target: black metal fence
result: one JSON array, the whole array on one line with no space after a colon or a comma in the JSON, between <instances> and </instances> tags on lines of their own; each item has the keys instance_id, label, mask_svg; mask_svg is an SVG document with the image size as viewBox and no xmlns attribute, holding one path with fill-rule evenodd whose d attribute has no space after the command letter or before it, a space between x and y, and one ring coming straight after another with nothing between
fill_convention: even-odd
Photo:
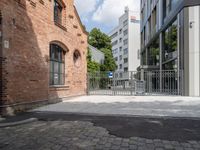
<instances>
[{"instance_id":1,"label":"black metal fence","mask_svg":"<svg viewBox=\"0 0 200 150\"><path fill-rule=\"evenodd\" d=\"M142 71L120 72L104 72L88 73L88 94L91 95L145 95L182 95L183 87L182 81L183 77L182 71L169 70L165 71Z\"/></svg>"}]
</instances>

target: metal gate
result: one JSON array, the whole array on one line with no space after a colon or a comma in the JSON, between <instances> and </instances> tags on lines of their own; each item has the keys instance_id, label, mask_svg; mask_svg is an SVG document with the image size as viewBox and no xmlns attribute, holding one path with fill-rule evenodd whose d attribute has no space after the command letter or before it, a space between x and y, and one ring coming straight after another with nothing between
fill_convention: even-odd
<instances>
[{"instance_id":1,"label":"metal gate","mask_svg":"<svg viewBox=\"0 0 200 150\"><path fill-rule=\"evenodd\" d=\"M182 71L178 72L174 70L173 71L169 70L165 71L143 71L121 72L104 72L88 73L88 95L128 95L126 96L135 95L182 95L182 90L183 92L182 85Z\"/></svg>"}]
</instances>

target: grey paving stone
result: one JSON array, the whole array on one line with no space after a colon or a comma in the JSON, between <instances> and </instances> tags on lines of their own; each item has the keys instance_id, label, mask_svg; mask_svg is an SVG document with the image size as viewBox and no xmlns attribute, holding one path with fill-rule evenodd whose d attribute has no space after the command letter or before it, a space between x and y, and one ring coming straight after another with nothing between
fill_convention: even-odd
<instances>
[{"instance_id":1,"label":"grey paving stone","mask_svg":"<svg viewBox=\"0 0 200 150\"><path fill-rule=\"evenodd\" d=\"M171 141L171 144L174 146L179 146L181 144L179 142L175 141Z\"/></svg>"},{"instance_id":2,"label":"grey paving stone","mask_svg":"<svg viewBox=\"0 0 200 150\"><path fill-rule=\"evenodd\" d=\"M184 148L182 147L175 147L174 146L175 150L184 150Z\"/></svg>"},{"instance_id":3,"label":"grey paving stone","mask_svg":"<svg viewBox=\"0 0 200 150\"><path fill-rule=\"evenodd\" d=\"M112 145L111 150L120 150L120 146L116 145Z\"/></svg>"},{"instance_id":4,"label":"grey paving stone","mask_svg":"<svg viewBox=\"0 0 200 150\"><path fill-rule=\"evenodd\" d=\"M186 148L191 148L192 147L191 144L187 143L183 143L180 145L182 145Z\"/></svg>"},{"instance_id":5,"label":"grey paving stone","mask_svg":"<svg viewBox=\"0 0 200 150\"><path fill-rule=\"evenodd\" d=\"M127 138L121 138L110 134L103 128L95 126L89 122L85 122L75 121L77 122L69 121L53 121L45 122L40 121L32 123L8 128L0 128L0 150L9 150L13 149L18 150L28 149L46 150L66 150L113 150L147 150L200 150L200 145L199 141L190 141L181 143L177 141L171 141L156 139L148 139L135 137Z\"/></svg>"},{"instance_id":6,"label":"grey paving stone","mask_svg":"<svg viewBox=\"0 0 200 150\"><path fill-rule=\"evenodd\" d=\"M146 142L148 144L152 144L153 142L153 140L146 139L145 143Z\"/></svg>"},{"instance_id":7,"label":"grey paving stone","mask_svg":"<svg viewBox=\"0 0 200 150\"><path fill-rule=\"evenodd\" d=\"M139 146L138 149L139 150L149 150L147 147L143 146Z\"/></svg>"},{"instance_id":8,"label":"grey paving stone","mask_svg":"<svg viewBox=\"0 0 200 150\"><path fill-rule=\"evenodd\" d=\"M155 150L164 150L164 148L155 148Z\"/></svg>"},{"instance_id":9,"label":"grey paving stone","mask_svg":"<svg viewBox=\"0 0 200 150\"><path fill-rule=\"evenodd\" d=\"M129 147L129 143L127 142L122 142L121 145L123 147Z\"/></svg>"},{"instance_id":10,"label":"grey paving stone","mask_svg":"<svg viewBox=\"0 0 200 150\"><path fill-rule=\"evenodd\" d=\"M132 150L136 150L138 148L137 145L129 145L129 149Z\"/></svg>"},{"instance_id":11,"label":"grey paving stone","mask_svg":"<svg viewBox=\"0 0 200 150\"><path fill-rule=\"evenodd\" d=\"M192 148L184 148L184 150L195 150Z\"/></svg>"},{"instance_id":12,"label":"grey paving stone","mask_svg":"<svg viewBox=\"0 0 200 150\"><path fill-rule=\"evenodd\" d=\"M173 145L169 144L165 144L164 147L166 150L173 150L174 149Z\"/></svg>"},{"instance_id":13,"label":"grey paving stone","mask_svg":"<svg viewBox=\"0 0 200 150\"><path fill-rule=\"evenodd\" d=\"M200 145L198 144L194 144L191 146L197 149L200 149Z\"/></svg>"}]
</instances>

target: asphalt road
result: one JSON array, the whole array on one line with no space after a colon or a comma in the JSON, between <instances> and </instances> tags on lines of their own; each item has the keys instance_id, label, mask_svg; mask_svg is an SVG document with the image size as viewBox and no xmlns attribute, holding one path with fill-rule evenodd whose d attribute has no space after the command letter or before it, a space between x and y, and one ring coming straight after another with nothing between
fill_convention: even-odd
<instances>
[{"instance_id":1,"label":"asphalt road","mask_svg":"<svg viewBox=\"0 0 200 150\"><path fill-rule=\"evenodd\" d=\"M39 121L77 121L90 122L94 124L95 126L104 128L112 135L123 138L138 137L150 139L156 139L176 141L180 141L184 142L190 140L200 141L200 119L196 118L183 118L161 117L149 117L133 116L129 117L123 116L97 116L93 115L75 114L64 113L46 112L32 112L28 113L24 113L17 115L19 116L10 117L1 122L12 122L26 119L31 118L38 118Z\"/></svg>"}]
</instances>

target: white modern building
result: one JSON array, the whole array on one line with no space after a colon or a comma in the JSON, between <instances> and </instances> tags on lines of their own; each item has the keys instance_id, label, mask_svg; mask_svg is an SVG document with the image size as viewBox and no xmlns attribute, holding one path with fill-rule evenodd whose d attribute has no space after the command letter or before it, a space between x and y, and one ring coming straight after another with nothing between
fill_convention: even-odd
<instances>
[{"instance_id":1,"label":"white modern building","mask_svg":"<svg viewBox=\"0 0 200 150\"><path fill-rule=\"evenodd\" d=\"M119 18L119 22L117 27L112 30L109 34L111 38L112 42L112 50L117 66L117 70L119 78L126 78L128 77L123 77L123 72L134 71L138 70L137 69L140 65L140 57L139 53L140 45L140 13L129 10L127 6L125 9L125 13Z\"/></svg>"}]
</instances>

